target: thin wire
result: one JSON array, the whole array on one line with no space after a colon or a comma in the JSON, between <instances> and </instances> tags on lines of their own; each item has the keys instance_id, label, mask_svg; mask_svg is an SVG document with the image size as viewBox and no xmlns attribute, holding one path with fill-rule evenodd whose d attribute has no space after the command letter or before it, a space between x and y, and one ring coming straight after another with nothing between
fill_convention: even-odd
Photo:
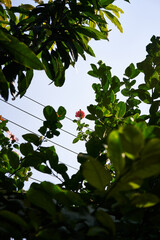
<instances>
[{"instance_id":1,"label":"thin wire","mask_svg":"<svg viewBox=\"0 0 160 240\"><path fill-rule=\"evenodd\" d=\"M31 101L35 102L37 104L43 106L41 107L45 107L46 106L37 101L25 95L22 97L24 97L30 100ZM70 118L66 116L65 117L65 118L73 122L74 121Z\"/></svg>"},{"instance_id":2,"label":"thin wire","mask_svg":"<svg viewBox=\"0 0 160 240\"><path fill-rule=\"evenodd\" d=\"M12 104L7 102L2 99L0 99L0 100L9 105L17 109L22 112L24 112L24 113L29 115L41 121L42 121L44 120L40 118L22 109ZM63 129L59 129L62 131L72 136L77 137L77 136Z\"/></svg>"},{"instance_id":3,"label":"thin wire","mask_svg":"<svg viewBox=\"0 0 160 240\"><path fill-rule=\"evenodd\" d=\"M14 122L8 119L6 119L6 120L15 125L31 133L35 134L39 137L41 136L32 131ZM78 153L74 151L59 144L54 142L47 138L47 141L52 143L62 148L75 154L78 155ZM65 163L64 162L65 165L73 169L78 170L78 169L72 166ZM61 163L63 163L62 161Z\"/></svg>"},{"instance_id":4,"label":"thin wire","mask_svg":"<svg viewBox=\"0 0 160 240\"><path fill-rule=\"evenodd\" d=\"M41 103L25 95L22 97L24 97L30 100L31 101L35 102L37 104L43 106L41 107L45 107L46 106ZM73 119L69 118L70 117L65 116L65 118L73 122ZM88 127L85 127L88 129L92 131L94 130Z\"/></svg>"},{"instance_id":5,"label":"thin wire","mask_svg":"<svg viewBox=\"0 0 160 240\"><path fill-rule=\"evenodd\" d=\"M39 180L32 177L29 177L29 178L38 182L42 183L43 182Z\"/></svg>"},{"instance_id":6,"label":"thin wire","mask_svg":"<svg viewBox=\"0 0 160 240\"><path fill-rule=\"evenodd\" d=\"M78 170L78 169L72 166L61 161L58 162L64 164L67 166L76 170ZM19 141L18 143L17 141L16 144L20 145ZM6 119L6 120L10 121L7 119ZM12 123L12 122L11 121L11 123Z\"/></svg>"}]
</instances>

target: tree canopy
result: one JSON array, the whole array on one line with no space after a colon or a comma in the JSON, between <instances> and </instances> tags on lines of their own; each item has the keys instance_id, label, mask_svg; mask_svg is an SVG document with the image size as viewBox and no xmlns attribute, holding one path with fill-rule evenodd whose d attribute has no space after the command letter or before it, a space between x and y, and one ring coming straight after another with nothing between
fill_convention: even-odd
<instances>
[{"instance_id":1,"label":"tree canopy","mask_svg":"<svg viewBox=\"0 0 160 240\"><path fill-rule=\"evenodd\" d=\"M85 60L85 54L87 53L94 57L94 52L89 44L90 39L100 40L103 39L107 39L109 30L107 24L106 18L109 19L122 33L122 28L118 19L123 10L112 4L115 0L104 0L98 1L92 0L78 1L70 0L68 1L60 0L46 2L40 1L34 1L40 3L35 7L28 4L23 4L17 7L12 6L10 1L2 1L6 6L5 10L2 4L0 7L0 18L1 22L0 29L0 40L1 50L0 48L1 59L0 63L1 69L1 79L3 79L0 84L1 94L4 99L8 100L9 93L8 88L13 96L18 95L23 96L32 81L34 69L39 70L44 70L47 75L56 86L63 86L65 79L65 71L70 65L74 65L80 54ZM15 80L18 81L18 90L15 89Z\"/></svg>"},{"instance_id":2,"label":"tree canopy","mask_svg":"<svg viewBox=\"0 0 160 240\"><path fill-rule=\"evenodd\" d=\"M24 143L18 144L16 138L7 127L7 121L2 115L0 118L0 238L8 240L12 238L16 240L23 239L31 240L56 239L80 240L97 239L129 240L159 239L160 233L159 221L160 201L160 116L159 108L160 104L160 78L160 37L153 36L146 48L147 54L145 59L135 65L131 63L124 71L124 75L122 79L112 75L111 67L100 61L96 64L91 64L91 68L88 73L91 77L98 79L98 83L93 83L92 87L95 94L95 104L87 106L89 114L85 115L81 109L77 114L77 136L72 143L85 140L86 153L78 153L77 160L80 164L78 171L72 176L67 175L67 165L60 163L54 146L47 147L43 145L45 140L59 135L66 112L62 105L56 110L51 106L46 106L43 111L45 120L39 130L39 135L30 133L23 135ZM12 94L23 96L28 88L33 76L33 69L44 70L49 78L58 86L62 86L65 79L65 71L70 65L74 65L80 55L85 58L86 53L93 55L93 51L89 45L89 40L93 38L97 40L108 38L108 30L105 15L116 24L120 31L121 26L117 18L122 11L108 0L100 1L57 1L46 3L37 0L39 6L23 5L16 7L11 7L11 1L2 1L5 6L0 6L1 19L0 36L1 65L0 74L0 89L2 97L7 100L9 95L8 91L9 87ZM32 174L31 167L43 173L53 174L61 179L61 183L56 185L50 182L33 183L27 191L23 190L24 182L28 180ZM143 115L139 107L141 103L149 105L149 114ZM94 122L94 130L89 129L85 130L88 126L85 122L85 118ZM137 85L136 78L140 75L144 77L143 83ZM18 81L18 91L15 91L14 81ZM123 101L119 99L119 92L125 97ZM5 134L9 133L9 139Z\"/></svg>"}]
</instances>

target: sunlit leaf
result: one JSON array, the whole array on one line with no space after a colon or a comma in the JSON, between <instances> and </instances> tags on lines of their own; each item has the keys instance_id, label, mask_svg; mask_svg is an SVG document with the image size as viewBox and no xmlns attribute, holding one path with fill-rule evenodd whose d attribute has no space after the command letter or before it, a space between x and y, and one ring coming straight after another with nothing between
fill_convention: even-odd
<instances>
[{"instance_id":1,"label":"sunlit leaf","mask_svg":"<svg viewBox=\"0 0 160 240\"><path fill-rule=\"evenodd\" d=\"M22 42L21 42L15 37L14 37L0 29L0 43L7 52L12 56L15 61L29 68L34 69L40 70L44 69L42 64L35 54L34 53L29 47Z\"/></svg>"},{"instance_id":2,"label":"sunlit leaf","mask_svg":"<svg viewBox=\"0 0 160 240\"><path fill-rule=\"evenodd\" d=\"M123 14L124 13L122 9L112 4L109 4L106 8L106 10L110 10L119 18L120 17L119 12Z\"/></svg>"},{"instance_id":3,"label":"sunlit leaf","mask_svg":"<svg viewBox=\"0 0 160 240\"><path fill-rule=\"evenodd\" d=\"M131 197L131 203L137 207L140 208L146 208L154 206L160 202L160 200L156 195L149 193L134 193L136 194L132 194Z\"/></svg>"},{"instance_id":4,"label":"sunlit leaf","mask_svg":"<svg viewBox=\"0 0 160 240\"><path fill-rule=\"evenodd\" d=\"M101 32L93 28L89 27L85 26L87 27L82 26L84 27L78 27L76 28L77 32L81 33L87 36L88 37L96 39L94 40L107 39L107 36Z\"/></svg>"},{"instance_id":5,"label":"sunlit leaf","mask_svg":"<svg viewBox=\"0 0 160 240\"><path fill-rule=\"evenodd\" d=\"M122 144L119 132L115 130L111 132L108 138L108 156L111 161L111 162L117 173L119 175L122 171L125 165L125 160L122 154L123 152Z\"/></svg>"},{"instance_id":6,"label":"sunlit leaf","mask_svg":"<svg viewBox=\"0 0 160 240\"><path fill-rule=\"evenodd\" d=\"M123 32L123 29L118 19L116 18L118 17L116 17L111 13L108 11L104 11L104 13L107 17L108 18L109 18L112 23L121 31L119 32Z\"/></svg>"},{"instance_id":7,"label":"sunlit leaf","mask_svg":"<svg viewBox=\"0 0 160 240\"><path fill-rule=\"evenodd\" d=\"M119 102L117 105L117 109L116 116L117 118L121 118L125 115L126 111L126 104L123 102Z\"/></svg>"},{"instance_id":8,"label":"sunlit leaf","mask_svg":"<svg viewBox=\"0 0 160 240\"><path fill-rule=\"evenodd\" d=\"M123 151L126 153L128 153L135 157L139 156L140 152L142 149L144 145L144 139L143 134L140 129L134 126L126 126L120 129L121 135L121 143L123 146Z\"/></svg>"},{"instance_id":9,"label":"sunlit leaf","mask_svg":"<svg viewBox=\"0 0 160 240\"><path fill-rule=\"evenodd\" d=\"M109 171L108 171L96 160L92 158L89 158L88 161L83 164L83 174L86 179L89 183L95 187L100 190L104 190L106 186L110 183L111 179L111 175L110 175Z\"/></svg>"}]
</instances>

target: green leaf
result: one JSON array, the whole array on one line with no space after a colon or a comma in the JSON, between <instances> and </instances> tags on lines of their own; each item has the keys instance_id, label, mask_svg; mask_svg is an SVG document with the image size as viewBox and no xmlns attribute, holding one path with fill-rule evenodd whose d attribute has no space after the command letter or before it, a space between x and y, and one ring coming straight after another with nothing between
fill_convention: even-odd
<instances>
[{"instance_id":1,"label":"green leaf","mask_svg":"<svg viewBox=\"0 0 160 240\"><path fill-rule=\"evenodd\" d=\"M160 139L156 138L152 139L147 143L147 145L145 147L143 152L142 153L142 161L146 162L150 163L148 162L155 163L159 163L160 155Z\"/></svg>"},{"instance_id":2,"label":"green leaf","mask_svg":"<svg viewBox=\"0 0 160 240\"><path fill-rule=\"evenodd\" d=\"M93 158L89 157L88 161L83 164L83 174L85 178L89 183L90 184L96 188L100 190L105 190L105 187L109 184L111 180L111 176L109 171L104 168L98 161Z\"/></svg>"},{"instance_id":3,"label":"green leaf","mask_svg":"<svg viewBox=\"0 0 160 240\"><path fill-rule=\"evenodd\" d=\"M114 0L100 0L99 3L100 6L105 8L105 7L114 2Z\"/></svg>"},{"instance_id":4,"label":"green leaf","mask_svg":"<svg viewBox=\"0 0 160 240\"><path fill-rule=\"evenodd\" d=\"M71 191L65 190L60 187L57 185L51 184L53 183L48 182L44 181L46 182L42 182L41 185L46 192L53 198L54 197L60 205L61 204L62 204L66 206L72 206L73 204L76 205L81 206L79 205L84 205L84 203L82 199L81 199L79 195Z\"/></svg>"},{"instance_id":5,"label":"green leaf","mask_svg":"<svg viewBox=\"0 0 160 240\"><path fill-rule=\"evenodd\" d=\"M9 92L8 89L9 86L4 74L3 73L3 72L0 68L0 93L1 95L4 99L6 102L8 99Z\"/></svg>"},{"instance_id":6,"label":"green leaf","mask_svg":"<svg viewBox=\"0 0 160 240\"><path fill-rule=\"evenodd\" d=\"M31 143L22 143L20 146L20 150L23 155L26 156L30 154L32 151L33 153L33 145L32 147Z\"/></svg>"},{"instance_id":7,"label":"green leaf","mask_svg":"<svg viewBox=\"0 0 160 240\"><path fill-rule=\"evenodd\" d=\"M119 102L117 105L117 109L116 116L117 118L121 118L125 115L126 111L126 104L123 102Z\"/></svg>"},{"instance_id":8,"label":"green leaf","mask_svg":"<svg viewBox=\"0 0 160 240\"><path fill-rule=\"evenodd\" d=\"M100 152L101 152L105 149L104 148L102 144L102 141L97 137L92 137L86 144L87 153L91 156L95 158L98 156L99 156Z\"/></svg>"},{"instance_id":9,"label":"green leaf","mask_svg":"<svg viewBox=\"0 0 160 240\"><path fill-rule=\"evenodd\" d=\"M154 101L151 106L149 111L151 115L156 114L157 113L160 106L160 101Z\"/></svg>"},{"instance_id":10,"label":"green leaf","mask_svg":"<svg viewBox=\"0 0 160 240\"><path fill-rule=\"evenodd\" d=\"M12 151L9 151L8 154L9 161L11 166L15 169L17 169L19 165L19 157L17 153Z\"/></svg>"},{"instance_id":11,"label":"green leaf","mask_svg":"<svg viewBox=\"0 0 160 240\"><path fill-rule=\"evenodd\" d=\"M113 76L112 78L111 87L115 94L116 93L120 90L120 81L118 77L117 76Z\"/></svg>"},{"instance_id":12,"label":"green leaf","mask_svg":"<svg viewBox=\"0 0 160 240\"><path fill-rule=\"evenodd\" d=\"M109 4L106 8L107 10L111 10L119 19L120 17L119 12L123 14L124 12L122 9L112 4Z\"/></svg>"},{"instance_id":13,"label":"green leaf","mask_svg":"<svg viewBox=\"0 0 160 240\"><path fill-rule=\"evenodd\" d=\"M129 157L135 156L133 157L138 157L144 145L144 138L142 133L140 129L134 126L126 126L120 129L121 135L121 143L123 147L123 152L131 154L132 156Z\"/></svg>"},{"instance_id":14,"label":"green leaf","mask_svg":"<svg viewBox=\"0 0 160 240\"><path fill-rule=\"evenodd\" d=\"M26 75L27 76L20 74L19 73L18 84L18 88L20 95L21 98L26 92L26 91L30 85L31 81L33 77L33 71L34 70L31 69L27 70Z\"/></svg>"},{"instance_id":15,"label":"green leaf","mask_svg":"<svg viewBox=\"0 0 160 240\"><path fill-rule=\"evenodd\" d=\"M133 63L132 63L126 68L125 73L125 75L131 79L135 78L140 72L137 68L136 70L135 67Z\"/></svg>"},{"instance_id":16,"label":"green leaf","mask_svg":"<svg viewBox=\"0 0 160 240\"><path fill-rule=\"evenodd\" d=\"M146 162L141 162L135 166L135 168L134 172L131 172L130 178L131 176L134 180L136 178L143 179L158 175L159 173L160 175L160 166L159 162L155 163L150 163L152 162L146 163L148 162L144 163Z\"/></svg>"},{"instance_id":17,"label":"green leaf","mask_svg":"<svg viewBox=\"0 0 160 240\"><path fill-rule=\"evenodd\" d=\"M107 17L108 18L109 18L112 23L121 31L119 32L123 32L123 29L118 19L116 18L118 17L116 17L108 11L103 11L104 13Z\"/></svg>"},{"instance_id":18,"label":"green leaf","mask_svg":"<svg viewBox=\"0 0 160 240\"><path fill-rule=\"evenodd\" d=\"M58 113L57 111L58 115L58 119L60 120L63 120L65 118L66 112L65 108L61 106L58 108Z\"/></svg>"},{"instance_id":19,"label":"green leaf","mask_svg":"<svg viewBox=\"0 0 160 240\"><path fill-rule=\"evenodd\" d=\"M43 64L45 67L45 71L48 77L52 80L54 80L55 76L54 65L56 65L56 61L49 52L50 51L43 51L41 56Z\"/></svg>"},{"instance_id":20,"label":"green leaf","mask_svg":"<svg viewBox=\"0 0 160 240\"><path fill-rule=\"evenodd\" d=\"M113 234L114 235L115 235L115 231L116 231L114 222L113 221L109 214L101 209L98 209L96 213L96 217L99 222L105 227L109 229Z\"/></svg>"},{"instance_id":21,"label":"green leaf","mask_svg":"<svg viewBox=\"0 0 160 240\"><path fill-rule=\"evenodd\" d=\"M152 102L152 100L149 92L145 90L141 89L138 89L138 95L141 100L145 103L147 104L151 104Z\"/></svg>"},{"instance_id":22,"label":"green leaf","mask_svg":"<svg viewBox=\"0 0 160 240\"><path fill-rule=\"evenodd\" d=\"M16 224L25 229L29 228L28 227L27 223L23 220L23 218L16 214L7 210L1 210L0 212L0 216L2 217L11 223Z\"/></svg>"},{"instance_id":23,"label":"green leaf","mask_svg":"<svg viewBox=\"0 0 160 240\"><path fill-rule=\"evenodd\" d=\"M57 121L57 116L58 118L56 111L52 108L54 107L48 106L46 106L43 111L44 117L45 115L46 120L51 121Z\"/></svg>"},{"instance_id":24,"label":"green leaf","mask_svg":"<svg viewBox=\"0 0 160 240\"><path fill-rule=\"evenodd\" d=\"M78 142L80 140L79 137L76 137L72 142L73 144Z\"/></svg>"},{"instance_id":25,"label":"green leaf","mask_svg":"<svg viewBox=\"0 0 160 240\"><path fill-rule=\"evenodd\" d=\"M52 199L49 194L47 194L46 190L45 192L41 185L34 183L33 183L27 193L27 197L31 202L31 203L40 208L45 210L50 215L51 215L55 216L56 210L54 203Z\"/></svg>"},{"instance_id":26,"label":"green leaf","mask_svg":"<svg viewBox=\"0 0 160 240\"><path fill-rule=\"evenodd\" d=\"M156 195L149 193L135 193L130 197L132 197L131 199L131 203L137 207L138 208L146 208L154 206L160 202L160 200Z\"/></svg>"},{"instance_id":27,"label":"green leaf","mask_svg":"<svg viewBox=\"0 0 160 240\"><path fill-rule=\"evenodd\" d=\"M96 120L98 118L94 116L95 115L89 114L87 116L86 114L86 119L92 120Z\"/></svg>"},{"instance_id":28,"label":"green leaf","mask_svg":"<svg viewBox=\"0 0 160 240\"><path fill-rule=\"evenodd\" d=\"M123 88L121 92L125 97L126 95L126 97L130 95L130 90L126 88L124 90Z\"/></svg>"},{"instance_id":29,"label":"green leaf","mask_svg":"<svg viewBox=\"0 0 160 240\"><path fill-rule=\"evenodd\" d=\"M96 238L97 238L102 235L102 237L105 233L107 239L108 234L108 231L103 228L98 226L93 226L95 227L90 227L87 233L87 237L88 235L90 239L90 237L93 238L91 237Z\"/></svg>"},{"instance_id":30,"label":"green leaf","mask_svg":"<svg viewBox=\"0 0 160 240\"><path fill-rule=\"evenodd\" d=\"M40 145L41 142L39 137L35 134L33 134L29 133L29 134L22 135L23 139L27 141L32 143L37 146Z\"/></svg>"},{"instance_id":31,"label":"green leaf","mask_svg":"<svg viewBox=\"0 0 160 240\"><path fill-rule=\"evenodd\" d=\"M43 173L50 174L52 173L51 169L49 167L42 164L41 164L39 165L38 165L34 168L37 168L35 169Z\"/></svg>"},{"instance_id":32,"label":"green leaf","mask_svg":"<svg viewBox=\"0 0 160 240\"><path fill-rule=\"evenodd\" d=\"M134 164L134 168L130 175L133 179L136 178L140 178L144 179L149 177L154 176L160 173L160 161L159 163L160 155L160 147L159 149L160 143L160 139L155 139L157 138L153 139L152 139L148 142L147 143L143 150L143 151L141 154L141 160L140 160Z\"/></svg>"},{"instance_id":33,"label":"green leaf","mask_svg":"<svg viewBox=\"0 0 160 240\"><path fill-rule=\"evenodd\" d=\"M47 127L43 126L39 128L41 129L37 130L44 136L47 130Z\"/></svg>"},{"instance_id":34,"label":"green leaf","mask_svg":"<svg viewBox=\"0 0 160 240\"><path fill-rule=\"evenodd\" d=\"M123 156L122 157L123 150L122 148L122 144L119 132L116 130L115 130L111 132L108 138L108 156L111 161L112 164L116 171L118 175L121 173L125 165L125 160Z\"/></svg>"},{"instance_id":35,"label":"green leaf","mask_svg":"<svg viewBox=\"0 0 160 240\"><path fill-rule=\"evenodd\" d=\"M145 80L148 85L150 80L150 79L153 74L154 74L155 70L153 66L153 64L150 57L148 55L145 60L139 63L137 63L137 65L138 69L144 73L145 75Z\"/></svg>"},{"instance_id":36,"label":"green leaf","mask_svg":"<svg viewBox=\"0 0 160 240\"><path fill-rule=\"evenodd\" d=\"M90 38L94 38L95 40L106 39L107 39L107 33L106 35L99 31L95 29L94 28L81 26L82 27L76 27L76 31L85 35Z\"/></svg>"},{"instance_id":37,"label":"green leaf","mask_svg":"<svg viewBox=\"0 0 160 240\"><path fill-rule=\"evenodd\" d=\"M44 68L42 64L33 51L26 45L22 42L21 42L15 37L14 37L0 29L0 43L3 48L12 56L15 61L27 67L32 69L43 70Z\"/></svg>"}]
</instances>

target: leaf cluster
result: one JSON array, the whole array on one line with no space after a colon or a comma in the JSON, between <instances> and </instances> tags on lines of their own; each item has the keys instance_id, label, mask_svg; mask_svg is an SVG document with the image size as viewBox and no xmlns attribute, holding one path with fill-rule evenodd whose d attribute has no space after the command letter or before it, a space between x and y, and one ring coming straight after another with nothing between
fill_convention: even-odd
<instances>
[{"instance_id":1,"label":"leaf cluster","mask_svg":"<svg viewBox=\"0 0 160 240\"><path fill-rule=\"evenodd\" d=\"M107 39L108 31L106 19L103 15L103 11L107 16L121 31L121 26L117 19L119 17L119 12L123 12L121 9L111 4L114 1L75 1L71 0L67 1L56 0L46 3L42 3L34 7L28 4L23 4L17 7L12 6L4 1L6 8L0 5L0 53L1 57L0 64L0 84L1 96L6 100L8 100L9 94L9 89L14 98L18 95L23 96L31 83L33 76L33 70L45 70L48 77L55 85L59 87L63 85L65 80L65 71L71 64L73 67L79 55L86 59L85 54L90 54L91 56L95 56L93 51L89 44L90 39L100 40L101 39ZM15 81L18 81L18 92L15 87ZM108 7L108 13L105 12Z\"/></svg>"}]
</instances>

